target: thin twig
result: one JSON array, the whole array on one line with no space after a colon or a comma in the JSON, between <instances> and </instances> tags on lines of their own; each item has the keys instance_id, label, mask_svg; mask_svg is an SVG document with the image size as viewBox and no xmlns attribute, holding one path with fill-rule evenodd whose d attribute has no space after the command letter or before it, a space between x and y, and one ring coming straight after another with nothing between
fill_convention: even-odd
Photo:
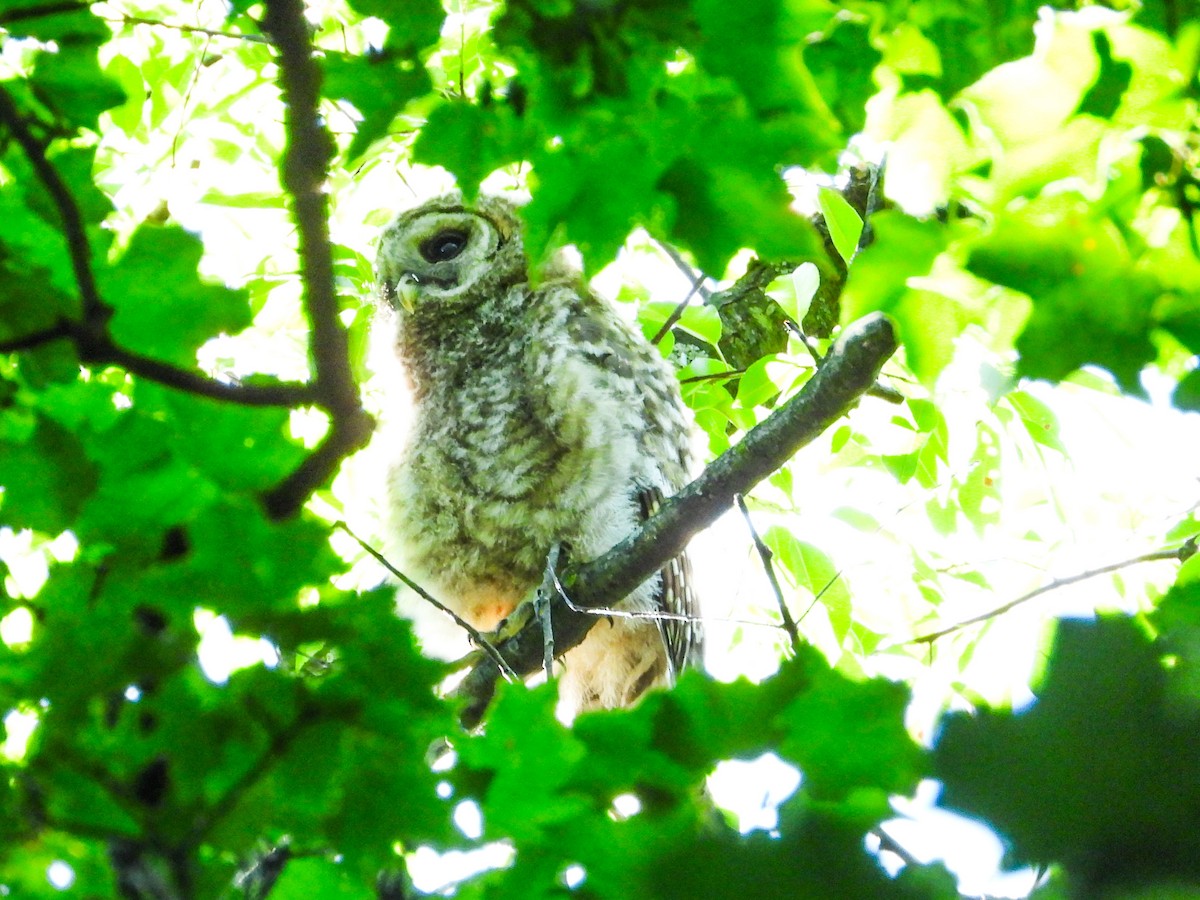
<instances>
[{"instance_id":1,"label":"thin twig","mask_svg":"<svg viewBox=\"0 0 1200 900\"><path fill-rule=\"evenodd\" d=\"M698 383L723 379L729 379L741 377L745 374L746 369L731 369L727 371L687 377L680 379L679 384L685 384Z\"/></svg>"},{"instance_id":2,"label":"thin twig","mask_svg":"<svg viewBox=\"0 0 1200 900\"><path fill-rule=\"evenodd\" d=\"M1187 549L1186 544L1178 548L1153 552L1067 577L1056 579L990 611L973 617L935 632L914 638L906 642L912 644L930 643L975 624L987 621L1003 614L1041 595L1060 588L1141 563L1168 560L1180 560Z\"/></svg>"},{"instance_id":3,"label":"thin twig","mask_svg":"<svg viewBox=\"0 0 1200 900\"><path fill-rule=\"evenodd\" d=\"M696 281L682 301L677 305L651 340L651 344L658 344L678 321L689 306L691 300L697 293L701 285L701 281Z\"/></svg>"},{"instance_id":4,"label":"thin twig","mask_svg":"<svg viewBox=\"0 0 1200 900\"><path fill-rule=\"evenodd\" d=\"M781 615L783 626L790 638L794 652L800 653L804 644L786 603L773 566L773 554L769 547L763 542L754 525L743 496L739 492L735 497L735 501L744 518L753 540L777 603Z\"/></svg>"},{"instance_id":5,"label":"thin twig","mask_svg":"<svg viewBox=\"0 0 1200 900\"><path fill-rule=\"evenodd\" d=\"M70 323L62 319L54 325L47 328L5 341L0 341L0 354L14 353L37 348L48 343L63 339L74 339Z\"/></svg>"},{"instance_id":6,"label":"thin twig","mask_svg":"<svg viewBox=\"0 0 1200 900\"><path fill-rule=\"evenodd\" d=\"M655 238L654 242L696 288L707 302L712 293L703 284L707 276L702 272L696 270L685 260L680 252L671 243Z\"/></svg>"},{"instance_id":7,"label":"thin twig","mask_svg":"<svg viewBox=\"0 0 1200 900\"><path fill-rule=\"evenodd\" d=\"M918 860L892 837L883 830L882 826L878 826L869 832L880 840L880 851L887 851L899 857L906 866L916 868L922 866Z\"/></svg>"},{"instance_id":8,"label":"thin twig","mask_svg":"<svg viewBox=\"0 0 1200 900\"><path fill-rule=\"evenodd\" d=\"M812 600L805 610L800 616L798 621L802 622L812 610L818 604L825 593L835 584L840 580L843 571L839 569L814 596Z\"/></svg>"},{"instance_id":9,"label":"thin twig","mask_svg":"<svg viewBox=\"0 0 1200 900\"><path fill-rule=\"evenodd\" d=\"M223 38L265 44L270 44L269 39L260 35L238 33L221 31L195 26L165 22L147 18L126 15L118 17L103 17L105 21L130 25L141 25L171 29L186 33L200 34L215 38Z\"/></svg>"},{"instance_id":10,"label":"thin twig","mask_svg":"<svg viewBox=\"0 0 1200 900\"><path fill-rule=\"evenodd\" d=\"M548 555L543 583L536 594L535 609L541 623L544 635L543 666L548 681L553 680L554 646L554 638L552 624L552 598L555 591L561 596L561 585L558 578L557 571L562 551L562 545L556 542Z\"/></svg>"},{"instance_id":11,"label":"thin twig","mask_svg":"<svg viewBox=\"0 0 1200 900\"><path fill-rule=\"evenodd\" d=\"M271 735L270 741L266 749L259 757L224 793L203 816L198 817L182 845L188 848L198 847L215 826L234 809L245 794L277 763L284 752L306 727L319 720L302 707L291 722L281 730Z\"/></svg>"},{"instance_id":12,"label":"thin twig","mask_svg":"<svg viewBox=\"0 0 1200 900\"><path fill-rule=\"evenodd\" d=\"M381 553L353 532L345 521L337 521L333 527L343 531L359 544L359 546L378 562L394 577L431 605L448 616L469 635L473 643L491 657L507 680L512 681L519 679L492 642L487 639L480 631L398 569Z\"/></svg>"}]
</instances>

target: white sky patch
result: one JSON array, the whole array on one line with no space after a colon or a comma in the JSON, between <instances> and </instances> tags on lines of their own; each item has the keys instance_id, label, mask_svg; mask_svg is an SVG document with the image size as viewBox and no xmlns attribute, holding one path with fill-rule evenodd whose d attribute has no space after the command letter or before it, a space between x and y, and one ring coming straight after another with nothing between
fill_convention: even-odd
<instances>
[{"instance_id":1,"label":"white sky patch","mask_svg":"<svg viewBox=\"0 0 1200 900\"><path fill-rule=\"evenodd\" d=\"M794 793L802 780L799 771L769 751L754 760L728 760L720 762L708 780L708 788L716 804L737 815L739 831L743 834L754 830L773 831L778 825L778 807Z\"/></svg>"},{"instance_id":2,"label":"white sky patch","mask_svg":"<svg viewBox=\"0 0 1200 900\"><path fill-rule=\"evenodd\" d=\"M616 796L612 802L613 810L618 817L622 819L627 819L640 813L642 806L640 799L634 794L629 793Z\"/></svg>"},{"instance_id":3,"label":"white sky patch","mask_svg":"<svg viewBox=\"0 0 1200 900\"><path fill-rule=\"evenodd\" d=\"M14 762L22 760L26 754L29 742L39 722L37 713L15 709L8 712L4 718L5 740L0 746L0 754Z\"/></svg>"},{"instance_id":4,"label":"white sky patch","mask_svg":"<svg viewBox=\"0 0 1200 900\"><path fill-rule=\"evenodd\" d=\"M478 840L483 834L483 822L482 813L478 805L473 801L467 800L457 805L453 814L454 823L466 837L472 840Z\"/></svg>"},{"instance_id":5,"label":"white sky patch","mask_svg":"<svg viewBox=\"0 0 1200 900\"><path fill-rule=\"evenodd\" d=\"M563 883L570 889L574 889L581 885L586 879L586 870L582 865L576 864L571 864L563 871Z\"/></svg>"},{"instance_id":6,"label":"white sky patch","mask_svg":"<svg viewBox=\"0 0 1200 900\"><path fill-rule=\"evenodd\" d=\"M940 861L956 876L960 893L970 896L987 896L1001 898L1025 898L1032 892L1037 875L1031 868L1009 871L1001 869L1005 847L994 832L980 821L959 815L935 806L941 787L937 781L925 780L919 786L914 798L893 798L892 805L902 817L883 822L880 828L922 864ZM880 860L892 873L899 869L899 863L895 855L884 852ZM870 848L877 849L878 840L868 837Z\"/></svg>"},{"instance_id":7,"label":"white sky patch","mask_svg":"<svg viewBox=\"0 0 1200 900\"><path fill-rule=\"evenodd\" d=\"M272 668L279 664L279 655L275 647L265 639L234 635L226 618L204 609L196 609L193 618L194 625L200 636L197 652L200 666L206 677L215 684L224 685L235 671L259 664Z\"/></svg>"},{"instance_id":8,"label":"white sky patch","mask_svg":"<svg viewBox=\"0 0 1200 900\"><path fill-rule=\"evenodd\" d=\"M52 886L58 890L63 891L68 890L74 883L76 875L74 870L67 862L60 860L56 860L47 867L47 879Z\"/></svg>"},{"instance_id":9,"label":"white sky patch","mask_svg":"<svg viewBox=\"0 0 1200 900\"><path fill-rule=\"evenodd\" d=\"M29 608L21 606L14 609L0 620L0 641L10 647L16 647L30 642L33 634L34 620Z\"/></svg>"},{"instance_id":10,"label":"white sky patch","mask_svg":"<svg viewBox=\"0 0 1200 900\"><path fill-rule=\"evenodd\" d=\"M426 846L418 847L407 859L407 867L415 888L424 893L439 893L482 872L510 866L516 853L511 845L505 842L494 842L472 851L452 851L442 854Z\"/></svg>"}]
</instances>

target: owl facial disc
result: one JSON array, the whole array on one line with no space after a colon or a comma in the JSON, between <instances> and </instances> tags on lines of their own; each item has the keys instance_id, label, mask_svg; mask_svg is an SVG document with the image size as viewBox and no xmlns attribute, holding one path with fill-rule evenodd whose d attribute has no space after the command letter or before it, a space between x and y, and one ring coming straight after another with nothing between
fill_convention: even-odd
<instances>
[{"instance_id":1,"label":"owl facial disc","mask_svg":"<svg viewBox=\"0 0 1200 900\"><path fill-rule=\"evenodd\" d=\"M384 231L381 239L378 262L378 276L383 299L391 305L411 313L428 301L444 301L464 297L480 278L505 242L505 231L486 213L464 208L459 202L423 208L397 217Z\"/></svg>"}]
</instances>

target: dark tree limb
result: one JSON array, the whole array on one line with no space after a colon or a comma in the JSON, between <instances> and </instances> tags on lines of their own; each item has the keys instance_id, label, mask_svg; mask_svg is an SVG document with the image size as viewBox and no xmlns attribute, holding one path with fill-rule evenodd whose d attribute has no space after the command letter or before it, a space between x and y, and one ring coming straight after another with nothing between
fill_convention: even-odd
<instances>
[{"instance_id":1,"label":"dark tree limb","mask_svg":"<svg viewBox=\"0 0 1200 900\"><path fill-rule=\"evenodd\" d=\"M57 210L81 304L81 317L77 320L61 319L52 326L0 342L0 354L32 350L58 340L70 340L81 362L91 366L117 365L136 375L185 392L242 405L297 407L313 403L317 395L312 386L298 383L277 382L249 385L231 384L207 377L197 371L176 366L117 346L107 328L114 310L99 295L91 262L92 253L84 222L77 203L69 188L46 154L46 148L33 132L9 92L0 85L0 120L20 146Z\"/></svg>"},{"instance_id":2,"label":"dark tree limb","mask_svg":"<svg viewBox=\"0 0 1200 900\"><path fill-rule=\"evenodd\" d=\"M567 569L560 580L574 606L593 609L618 602L683 550L692 536L707 527L733 504L735 496L745 492L777 469L845 413L874 385L878 372L897 347L893 325L877 313L847 327L820 368L800 392L745 435L741 442L713 461L698 478L663 503L659 511L623 541L599 559ZM492 659L483 658L466 677L457 692L467 702L459 718L466 728L480 723L501 672ZM541 622L534 616L525 628L496 646L513 671L525 676L541 668L544 639ZM552 616L555 648L559 655L579 644L599 617L571 610L560 595L553 600Z\"/></svg>"},{"instance_id":3,"label":"dark tree limb","mask_svg":"<svg viewBox=\"0 0 1200 900\"><path fill-rule=\"evenodd\" d=\"M373 419L363 410L349 361L348 333L338 317L339 307L334 287L332 252L328 226L328 201L323 187L334 150L332 139L319 118L321 70L314 58L302 0L267 0L263 29L278 51L279 81L286 109L285 124L287 147L282 167L282 183L292 199L292 214L297 226L304 289L303 304L309 323L309 348L315 370L315 385L319 405L330 414L330 428L321 444L294 472L264 498L268 513L277 520L296 514L312 491L330 478L347 455L366 445L374 428Z\"/></svg>"},{"instance_id":4,"label":"dark tree limb","mask_svg":"<svg viewBox=\"0 0 1200 900\"><path fill-rule=\"evenodd\" d=\"M7 10L0 14L0 26L4 26L14 22L36 18L88 10L93 5L103 0L64 0L64 2L54 2L39 6L23 7Z\"/></svg>"}]
</instances>

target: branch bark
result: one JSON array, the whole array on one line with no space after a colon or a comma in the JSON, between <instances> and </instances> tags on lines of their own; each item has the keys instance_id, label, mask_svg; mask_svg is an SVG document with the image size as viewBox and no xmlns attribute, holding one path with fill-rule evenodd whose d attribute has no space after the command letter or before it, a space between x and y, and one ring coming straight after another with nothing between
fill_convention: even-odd
<instances>
[{"instance_id":1,"label":"branch bark","mask_svg":"<svg viewBox=\"0 0 1200 900\"><path fill-rule=\"evenodd\" d=\"M569 568L559 579L575 607L596 609L619 601L684 549L692 536L714 522L734 501L736 495L744 493L774 471L850 409L874 384L879 371L897 347L893 325L878 313L848 326L826 357L826 361L799 393L744 436L742 441L711 463L699 477L670 499L634 533L597 560ZM481 721L501 672L492 658L482 658L468 674L456 692L466 702L459 719L466 728L473 728ZM541 668L545 639L540 621L534 616L524 629L496 646L512 670L524 677ZM599 617L593 613L572 611L560 595L552 605L553 639L558 656L580 643Z\"/></svg>"},{"instance_id":2,"label":"branch bark","mask_svg":"<svg viewBox=\"0 0 1200 900\"><path fill-rule=\"evenodd\" d=\"M303 286L303 303L310 327L309 348L315 370L315 386L319 405L330 414L330 429L321 444L294 472L263 499L270 516L278 520L296 514L312 491L330 478L346 456L367 444L375 423L361 406L357 386L350 367L348 335L338 316L339 308L334 286L332 252L328 226L328 202L323 187L334 146L318 115L322 72L314 57L302 0L267 0L263 28L278 52L279 81L286 109L285 124L287 147L282 168L283 185L292 198L292 214L298 230Z\"/></svg>"}]
</instances>

